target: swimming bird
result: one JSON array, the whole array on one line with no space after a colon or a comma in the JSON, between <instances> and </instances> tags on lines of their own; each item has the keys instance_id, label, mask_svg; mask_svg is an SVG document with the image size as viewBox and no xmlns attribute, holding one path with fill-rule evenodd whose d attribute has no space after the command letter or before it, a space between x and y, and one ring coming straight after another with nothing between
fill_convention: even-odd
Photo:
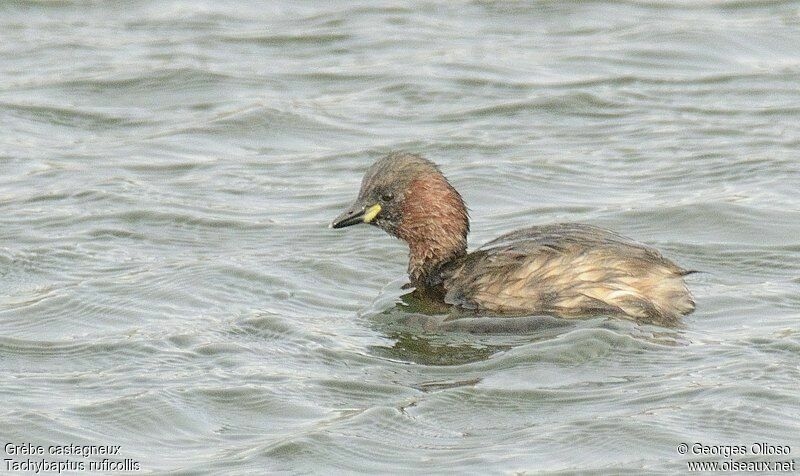
<instances>
[{"instance_id":1,"label":"swimming bird","mask_svg":"<svg viewBox=\"0 0 800 476\"><path fill-rule=\"evenodd\" d=\"M602 314L664 324L674 324L682 316L692 312L696 305L682 277L693 272L681 268L652 248L600 227L576 223L562 223L533 226L503 235L472 252L467 253L467 236L470 229L468 212L463 199L434 163L418 155L409 153L393 153L376 161L365 173L358 196L354 203L331 223L331 228L341 228L359 224L373 225L406 242L409 248L408 276L413 287L450 305L484 314L543 314L561 317L584 317Z\"/></svg>"}]
</instances>

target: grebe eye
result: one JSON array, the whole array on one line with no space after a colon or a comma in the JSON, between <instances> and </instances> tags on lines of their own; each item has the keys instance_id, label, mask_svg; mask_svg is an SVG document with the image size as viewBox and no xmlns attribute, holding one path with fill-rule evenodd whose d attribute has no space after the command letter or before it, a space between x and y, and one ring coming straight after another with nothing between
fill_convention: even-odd
<instances>
[{"instance_id":1,"label":"grebe eye","mask_svg":"<svg viewBox=\"0 0 800 476\"><path fill-rule=\"evenodd\" d=\"M388 202L392 200L394 198L394 194L391 192L384 192L381 196L381 200L384 202Z\"/></svg>"}]
</instances>

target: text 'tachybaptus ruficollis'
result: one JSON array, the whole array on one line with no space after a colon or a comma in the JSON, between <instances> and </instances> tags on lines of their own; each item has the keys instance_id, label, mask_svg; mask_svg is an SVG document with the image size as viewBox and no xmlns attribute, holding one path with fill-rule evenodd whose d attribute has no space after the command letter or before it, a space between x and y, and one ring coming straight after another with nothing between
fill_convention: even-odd
<instances>
[{"instance_id":1,"label":"text 'tachybaptus ruficollis'","mask_svg":"<svg viewBox=\"0 0 800 476\"><path fill-rule=\"evenodd\" d=\"M682 277L689 273L664 257L656 250L604 229L584 224L563 223L529 227L506 234L484 245L475 251L467 254L468 214L461 196L450 184L435 164L415 154L393 153L375 162L365 173L357 200L330 225L333 229L364 223L377 226L408 244L410 252L408 272L412 285L432 296L439 296L445 303L486 313L546 314L564 317L576 317L605 314L668 324L693 311L695 305Z\"/></svg>"}]
</instances>

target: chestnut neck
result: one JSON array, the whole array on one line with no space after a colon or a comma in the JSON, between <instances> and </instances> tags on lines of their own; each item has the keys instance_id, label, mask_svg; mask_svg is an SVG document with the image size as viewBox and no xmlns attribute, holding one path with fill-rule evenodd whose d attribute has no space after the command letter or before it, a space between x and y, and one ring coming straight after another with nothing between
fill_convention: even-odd
<instances>
[{"instance_id":1,"label":"chestnut neck","mask_svg":"<svg viewBox=\"0 0 800 476\"><path fill-rule=\"evenodd\" d=\"M397 236L409 244L409 259L408 272L413 285L430 285L433 276L443 265L466 254L469 225L467 210L461 197L441 174L427 174L411 181L407 189L402 208L402 218L397 230Z\"/></svg>"}]
</instances>

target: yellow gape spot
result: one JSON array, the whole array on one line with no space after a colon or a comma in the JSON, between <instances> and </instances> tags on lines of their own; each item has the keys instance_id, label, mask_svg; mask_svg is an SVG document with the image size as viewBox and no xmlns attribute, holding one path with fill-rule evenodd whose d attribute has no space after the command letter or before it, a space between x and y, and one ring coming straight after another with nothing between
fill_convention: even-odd
<instances>
[{"instance_id":1,"label":"yellow gape spot","mask_svg":"<svg viewBox=\"0 0 800 476\"><path fill-rule=\"evenodd\" d=\"M378 214L381 210L380 204L376 204L366 209L363 219L363 223L370 223Z\"/></svg>"}]
</instances>

